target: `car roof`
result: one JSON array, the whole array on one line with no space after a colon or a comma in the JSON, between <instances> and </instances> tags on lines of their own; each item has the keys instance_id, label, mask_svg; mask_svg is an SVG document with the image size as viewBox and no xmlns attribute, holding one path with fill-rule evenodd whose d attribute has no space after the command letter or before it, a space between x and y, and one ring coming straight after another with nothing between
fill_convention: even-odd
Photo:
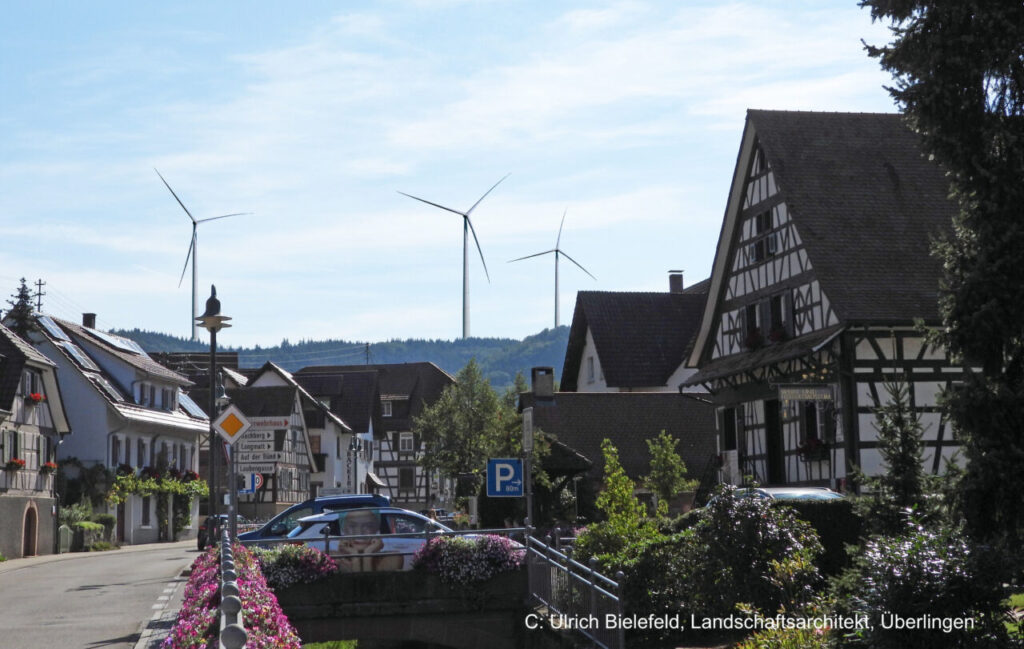
<instances>
[{"instance_id":1,"label":"car roof","mask_svg":"<svg viewBox=\"0 0 1024 649\"><path fill-rule=\"evenodd\" d=\"M775 499L798 500L817 500L840 499L844 497L842 495L830 489L823 487L763 487L758 490Z\"/></svg>"},{"instance_id":2,"label":"car roof","mask_svg":"<svg viewBox=\"0 0 1024 649\"><path fill-rule=\"evenodd\" d=\"M297 524L306 523L328 522L338 519L340 514L347 514L354 511L364 511L368 510L383 514L388 513L392 514L397 513L410 515L416 518L432 522L450 531L446 526L416 512L392 506L383 506L379 507L372 507L334 511L330 511L326 510L322 513L300 518L296 521Z\"/></svg>"}]
</instances>

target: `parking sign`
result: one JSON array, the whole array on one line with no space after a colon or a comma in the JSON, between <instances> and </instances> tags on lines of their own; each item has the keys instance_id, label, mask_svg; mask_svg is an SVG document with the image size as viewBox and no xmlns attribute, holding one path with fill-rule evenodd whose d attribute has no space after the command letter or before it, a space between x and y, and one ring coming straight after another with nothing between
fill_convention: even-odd
<instances>
[{"instance_id":1,"label":"parking sign","mask_svg":"<svg viewBox=\"0 0 1024 649\"><path fill-rule=\"evenodd\" d=\"M493 458L488 460L487 471L487 497L522 497L524 493L524 485L522 460L515 458Z\"/></svg>"}]
</instances>

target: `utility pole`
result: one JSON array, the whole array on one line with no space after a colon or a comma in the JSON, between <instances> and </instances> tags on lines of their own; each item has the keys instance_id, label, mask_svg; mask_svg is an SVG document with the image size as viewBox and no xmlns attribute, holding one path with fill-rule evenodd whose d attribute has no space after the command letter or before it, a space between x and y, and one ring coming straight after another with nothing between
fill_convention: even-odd
<instances>
[{"instance_id":1,"label":"utility pole","mask_svg":"<svg viewBox=\"0 0 1024 649\"><path fill-rule=\"evenodd\" d=\"M370 359L371 355L370 348L370 343L367 342L365 345L365 364L368 365L370 364Z\"/></svg>"},{"instance_id":2,"label":"utility pole","mask_svg":"<svg viewBox=\"0 0 1024 649\"><path fill-rule=\"evenodd\" d=\"M41 288L47 284L42 279L37 279L35 283L37 290L35 296L37 300L37 313L42 313L42 304L41 299L45 294Z\"/></svg>"}]
</instances>

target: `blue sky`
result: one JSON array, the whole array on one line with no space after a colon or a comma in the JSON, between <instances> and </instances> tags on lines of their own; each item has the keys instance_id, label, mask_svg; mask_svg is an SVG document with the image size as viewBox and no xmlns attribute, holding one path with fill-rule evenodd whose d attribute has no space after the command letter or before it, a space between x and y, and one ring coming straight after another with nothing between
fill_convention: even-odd
<instances>
[{"instance_id":1,"label":"blue sky","mask_svg":"<svg viewBox=\"0 0 1024 649\"><path fill-rule=\"evenodd\" d=\"M199 226L199 296L204 299L212 282L235 326L218 338L223 344L267 345L304 339L458 338L461 334L462 235L460 218L399 195L399 190L463 210L506 173L512 173L472 214L492 279L488 284L478 258L470 259L472 336L524 337L553 325L553 258L549 256L508 265L508 260L553 248L563 210L568 210L561 247L596 276L597 282L563 261L560 298L562 325L570 322L576 290L667 291L667 270L684 269L687 285L709 275L746 108L894 112L885 74L864 54L860 40L883 43L888 33L853 1L645 2L532 2L395 0L378 2L49 2L9 4L0 28L0 291L8 297L21 277L45 280L44 311L77 321L83 311L97 312L100 328L139 328L189 335L191 280L177 286L191 234L189 221L152 170L157 167L197 218L236 212L254 213Z\"/></svg>"}]
</instances>

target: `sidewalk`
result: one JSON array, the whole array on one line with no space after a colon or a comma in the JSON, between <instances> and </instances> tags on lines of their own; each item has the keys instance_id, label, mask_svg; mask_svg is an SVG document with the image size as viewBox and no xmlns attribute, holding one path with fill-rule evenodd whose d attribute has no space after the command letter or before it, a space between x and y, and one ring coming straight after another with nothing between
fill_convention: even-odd
<instances>
[{"instance_id":1,"label":"sidewalk","mask_svg":"<svg viewBox=\"0 0 1024 649\"><path fill-rule=\"evenodd\" d=\"M0 574L42 563L87 558L99 554L95 552L76 552L72 553L39 555L34 557L22 558L12 558L0 563ZM162 550L179 547L195 547L196 541L192 539L170 543L166 542L132 545L128 545L118 549L103 551L105 555L157 550Z\"/></svg>"}]
</instances>

